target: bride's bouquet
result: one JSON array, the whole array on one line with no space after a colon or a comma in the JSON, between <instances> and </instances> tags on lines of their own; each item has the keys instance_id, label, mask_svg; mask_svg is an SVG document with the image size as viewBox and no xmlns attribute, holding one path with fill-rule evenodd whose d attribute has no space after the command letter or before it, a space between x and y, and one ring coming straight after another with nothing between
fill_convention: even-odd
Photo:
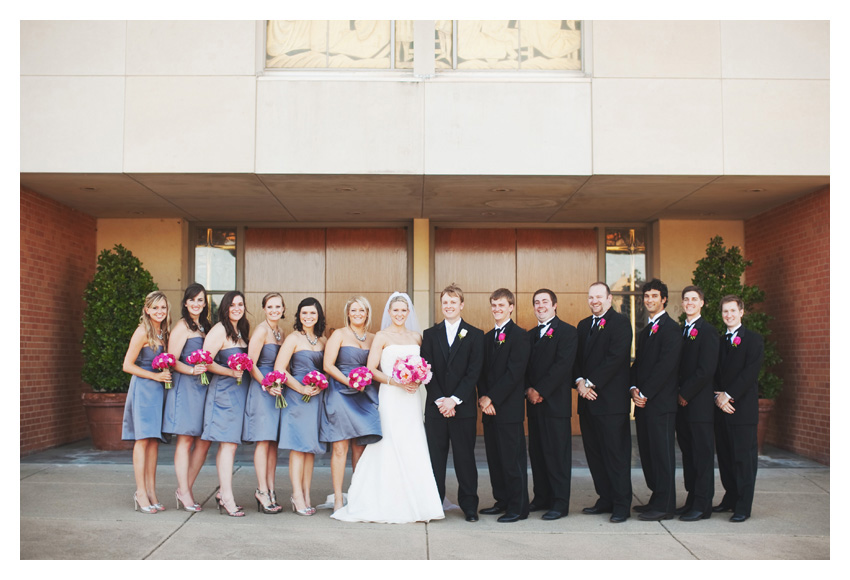
<instances>
[{"instance_id":1,"label":"bride's bouquet","mask_svg":"<svg viewBox=\"0 0 850 580\"><path fill-rule=\"evenodd\" d=\"M425 359L418 355L410 355L397 359L393 366L392 372L392 376L398 383L406 385L417 383L421 385L425 385L429 383L432 377L431 366Z\"/></svg>"}]
</instances>

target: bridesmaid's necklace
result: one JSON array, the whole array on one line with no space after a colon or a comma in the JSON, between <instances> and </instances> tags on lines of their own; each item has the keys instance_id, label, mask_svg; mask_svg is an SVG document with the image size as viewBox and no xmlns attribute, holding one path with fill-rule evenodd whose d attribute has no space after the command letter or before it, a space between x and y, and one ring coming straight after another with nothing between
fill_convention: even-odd
<instances>
[{"instance_id":1,"label":"bridesmaid's necklace","mask_svg":"<svg viewBox=\"0 0 850 580\"><path fill-rule=\"evenodd\" d=\"M272 328L271 324L267 320L265 321L271 330L274 337L278 343L281 339L281 333L279 329Z\"/></svg>"},{"instance_id":2,"label":"bridesmaid's necklace","mask_svg":"<svg viewBox=\"0 0 850 580\"><path fill-rule=\"evenodd\" d=\"M314 340L311 340L305 331L301 331L301 334L304 335L310 345L315 346L318 342L318 336L315 337Z\"/></svg>"},{"instance_id":3,"label":"bridesmaid's necklace","mask_svg":"<svg viewBox=\"0 0 850 580\"><path fill-rule=\"evenodd\" d=\"M164 332L162 328L160 328L159 332L158 330L157 338L161 341L163 340L164 336Z\"/></svg>"},{"instance_id":4,"label":"bridesmaid's necklace","mask_svg":"<svg viewBox=\"0 0 850 580\"><path fill-rule=\"evenodd\" d=\"M368 332L364 330L364 334L362 338L359 336L357 334L352 327L349 326L349 328L352 332L357 340L361 342L365 342L368 334Z\"/></svg>"}]
</instances>

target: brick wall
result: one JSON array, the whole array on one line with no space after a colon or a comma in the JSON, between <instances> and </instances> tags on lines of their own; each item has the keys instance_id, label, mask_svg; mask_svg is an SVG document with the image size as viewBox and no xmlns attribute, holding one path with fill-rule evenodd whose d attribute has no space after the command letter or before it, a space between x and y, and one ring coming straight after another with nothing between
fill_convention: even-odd
<instances>
[{"instance_id":1,"label":"brick wall","mask_svg":"<svg viewBox=\"0 0 850 580\"><path fill-rule=\"evenodd\" d=\"M746 272L747 283L758 285L766 294L766 301L759 307L776 318L770 325L783 363L777 367L778 373L784 380L784 388L778 399L767 435L767 442L827 464L830 460L830 324L830 249L829 245L830 189L825 188L745 221L745 239L746 257L755 263Z\"/></svg>"},{"instance_id":2,"label":"brick wall","mask_svg":"<svg viewBox=\"0 0 850 580\"><path fill-rule=\"evenodd\" d=\"M20 189L20 300L21 304L20 339L20 451L22 455L84 438L89 435L80 398L83 391L81 380L82 357L81 352L83 300L82 295L85 286L94 274L96 262L96 219L25 189Z\"/></svg>"}]
</instances>

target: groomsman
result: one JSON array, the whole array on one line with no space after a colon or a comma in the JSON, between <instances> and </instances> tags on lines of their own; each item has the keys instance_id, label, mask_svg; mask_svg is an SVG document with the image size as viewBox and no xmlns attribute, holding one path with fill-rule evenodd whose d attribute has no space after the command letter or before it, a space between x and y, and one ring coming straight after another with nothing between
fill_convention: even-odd
<instances>
[{"instance_id":1,"label":"groomsman","mask_svg":"<svg viewBox=\"0 0 850 580\"><path fill-rule=\"evenodd\" d=\"M562 321L556 316L557 297L550 289L540 289L532 295L535 314L539 322L538 326L528 331L528 336L531 343L531 353L526 373L525 392L527 404L529 443L529 457L532 469L534 497L529 506L529 511L547 510L542 519L555 520L568 515L571 479L571 446L572 372L577 349L577 331L574 327Z\"/></svg>"},{"instance_id":2,"label":"groomsman","mask_svg":"<svg viewBox=\"0 0 850 580\"><path fill-rule=\"evenodd\" d=\"M528 518L527 460L523 421L525 416L524 399L525 374L531 347L525 330L516 325L510 318L515 306L515 297L509 289L501 288L492 293L489 300L496 327L485 335L484 364L478 387L479 404L481 408L486 452L495 505L481 510L481 514L489 515L504 514L496 520L501 523L509 523Z\"/></svg>"},{"instance_id":3,"label":"groomsman","mask_svg":"<svg viewBox=\"0 0 850 580\"><path fill-rule=\"evenodd\" d=\"M721 300L721 312L726 328L725 340L720 350L720 357L714 380L714 386L716 393L715 432L718 462L721 480L725 493L721 503L713 508L714 512L734 511L729 521L739 523L749 518L751 514L758 460L757 437L758 409L758 377L764 356L764 343L761 335L744 327L741 321L744 314L744 304L738 296L728 295Z\"/></svg>"},{"instance_id":4,"label":"groomsman","mask_svg":"<svg viewBox=\"0 0 850 580\"><path fill-rule=\"evenodd\" d=\"M678 376L679 381L678 400L679 407L676 418L677 439L681 450L685 488L688 492L685 504L676 511L681 521L694 521L710 518L714 489L714 411L713 381L719 355L720 341L718 331L701 316L701 310L704 305L704 293L698 286L687 286L682 293L682 306L686 316L686 322L682 332L682 345Z\"/></svg>"},{"instance_id":5,"label":"groomsman","mask_svg":"<svg viewBox=\"0 0 850 580\"><path fill-rule=\"evenodd\" d=\"M477 420L476 387L482 368L484 335L482 331L470 325L461 318L464 301L462 288L452 284L441 292L441 305L444 321L424 331L420 355L431 364L433 377L426 387L425 429L433 472L441 499L445 498L446 468L450 444L452 450L455 470L458 481L458 502L468 522L478 521L477 470L474 453Z\"/></svg>"},{"instance_id":6,"label":"groomsman","mask_svg":"<svg viewBox=\"0 0 850 580\"><path fill-rule=\"evenodd\" d=\"M588 290L588 302L592 315L578 323L578 350L574 367L575 384L579 395L578 410L585 453L598 498L594 506L584 508L582 513L591 514L611 513L610 522L620 523L628 519L632 496L631 475L631 440L629 415L630 357L632 330L628 319L611 308L612 297L608 284L596 281Z\"/></svg>"},{"instance_id":7,"label":"groomsman","mask_svg":"<svg viewBox=\"0 0 850 580\"><path fill-rule=\"evenodd\" d=\"M678 368L682 343L680 326L664 311L669 297L667 286L658 279L653 279L642 287L645 308L649 317L648 324L638 333L636 356L631 369L631 395L635 405L635 423L641 464L647 485L652 492L649 502L645 505L635 506L634 510L640 513L639 519L646 521L658 521L675 518L675 421L677 409Z\"/></svg>"}]
</instances>

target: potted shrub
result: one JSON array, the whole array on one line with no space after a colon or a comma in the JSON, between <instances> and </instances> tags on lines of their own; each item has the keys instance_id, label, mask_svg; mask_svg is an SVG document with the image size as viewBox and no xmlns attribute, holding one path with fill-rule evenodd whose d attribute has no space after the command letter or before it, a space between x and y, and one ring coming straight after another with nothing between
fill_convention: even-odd
<instances>
[{"instance_id":1,"label":"potted shrub","mask_svg":"<svg viewBox=\"0 0 850 580\"><path fill-rule=\"evenodd\" d=\"M138 325L145 296L158 288L150 274L129 250L118 244L111 250L104 250L98 255L96 273L84 292L86 306L83 317L83 356L82 379L92 387L93 392L83 394L83 401L94 445L99 450L131 449L133 441L121 442L121 431L124 405L131 377L121 369L130 338Z\"/></svg>"},{"instance_id":2,"label":"potted shrub","mask_svg":"<svg viewBox=\"0 0 850 580\"><path fill-rule=\"evenodd\" d=\"M741 278L746 268L752 264L752 260L745 260L738 246L724 247L722 237L716 236L709 241L706 251L706 256L697 262L697 267L693 273L692 283L702 288L705 294L705 306L702 313L706 320L722 332L725 332L725 325L721 316L719 304L723 296L733 293L743 299L745 310L742 324L763 336L765 345L764 360L759 376L759 412L758 441L759 455L762 452L767 423L776 399L782 390L783 380L770 370L775 366L782 362L774 342L769 338L771 333L768 324L773 318L765 313L757 311L754 307L764 301L764 292L754 285L745 285L741 283Z\"/></svg>"}]
</instances>

